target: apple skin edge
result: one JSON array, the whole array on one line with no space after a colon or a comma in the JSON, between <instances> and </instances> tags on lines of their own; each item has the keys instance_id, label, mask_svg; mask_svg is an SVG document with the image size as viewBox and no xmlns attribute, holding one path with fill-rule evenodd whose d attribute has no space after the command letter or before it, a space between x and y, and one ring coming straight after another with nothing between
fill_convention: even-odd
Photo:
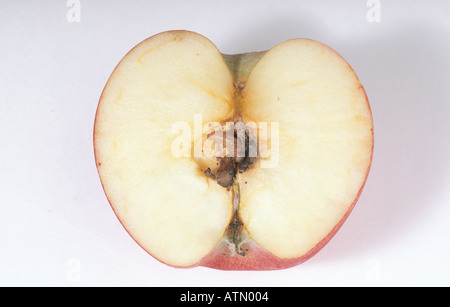
<instances>
[{"instance_id":1,"label":"apple skin edge","mask_svg":"<svg viewBox=\"0 0 450 307\"><path fill-rule=\"evenodd\" d=\"M320 251L334 236L343 224L351 212L356 203L363 188L361 188L360 192L351 207L340 221L327 236L323 239L312 249L307 253L299 258L287 259L281 259L275 256L261 247L251 239L244 243L244 248L246 252L245 256L237 255L230 255L230 251L227 245L223 240L217 244L213 251L196 264L188 267L181 267L173 266L162 261L146 251L151 256L158 261L166 265L176 268L182 268L186 269L200 266L219 270L234 271L262 271L286 269L299 265L308 260ZM114 213L124 229L134 241L138 245L145 250L133 237L122 223L113 208ZM109 199L108 201L113 209ZM102 183L103 190L104 188Z\"/></svg>"},{"instance_id":2,"label":"apple skin edge","mask_svg":"<svg viewBox=\"0 0 450 307\"><path fill-rule=\"evenodd\" d=\"M258 271L287 269L298 265L308 260L319 252L335 235L347 219L357 202L361 194L367 180L372 163L373 158L374 138L373 124L372 127L372 147L370 160L364 181L354 201L337 225L314 247L301 257L289 259L282 259L265 250L250 238L242 244L245 251L245 256L237 255L230 255L230 250L225 241L221 240L212 251L196 264L186 267L178 267L165 263L148 252L134 238L125 227L120 219L107 195L103 182L100 180L102 188L109 203L121 225L134 241L151 256L158 261L174 268L183 268L206 267L214 269L232 271ZM252 68L265 53L266 51L235 55L228 55L222 54L228 66L235 61L235 57L243 57L247 56L247 60L250 59L248 67L237 69L231 71L235 81L245 80ZM93 131L94 157L98 174L100 176L99 166L100 167L95 148L96 125L98 116L98 108L95 117ZM362 85L360 85L360 89L364 92L369 110L371 110L367 95ZM100 97L100 102L104 92L104 90ZM128 53L132 52L133 48Z\"/></svg>"},{"instance_id":3,"label":"apple skin edge","mask_svg":"<svg viewBox=\"0 0 450 307\"><path fill-rule=\"evenodd\" d=\"M244 243L244 248L246 252L245 256L237 255L230 255L230 251L227 245L223 240L218 243L211 253L206 256L197 264L187 267L178 267L165 263L147 252L151 256L158 261L166 265L176 268L183 268L185 269L197 267L206 267L219 270L234 271L262 271L286 269L299 265L308 260L318 253L335 235L344 223L352 211L358 201L368 177L372 162L373 154L373 144L372 147L372 152L370 161L364 182L359 191L358 194L349 209L337 225L332 229L328 235L324 238L313 248L301 257L289 259L282 259L265 250L251 239ZM122 223L119 217L116 213L110 201L105 193L108 201L114 213L124 229L136 243L144 250L145 250L133 237ZM99 166L95 157L97 170ZM103 190L105 186L101 182ZM373 137L373 128L372 130L372 139Z\"/></svg>"},{"instance_id":4,"label":"apple skin edge","mask_svg":"<svg viewBox=\"0 0 450 307\"><path fill-rule=\"evenodd\" d=\"M235 255L231 256L229 253L229 249L223 241L218 244L214 250L197 264L191 267L201 266L221 270L250 270L254 271L275 270L285 269L299 265L308 260L319 252L335 235L347 219L357 202L362 192L364 185L363 185L354 201L349 209L337 225L332 229L328 235L324 238L313 248L301 257L289 259L281 259L260 247L257 243L250 239L249 241L244 243L244 248L246 252L245 256ZM368 171L365 180L366 182L368 175Z\"/></svg>"}]
</instances>

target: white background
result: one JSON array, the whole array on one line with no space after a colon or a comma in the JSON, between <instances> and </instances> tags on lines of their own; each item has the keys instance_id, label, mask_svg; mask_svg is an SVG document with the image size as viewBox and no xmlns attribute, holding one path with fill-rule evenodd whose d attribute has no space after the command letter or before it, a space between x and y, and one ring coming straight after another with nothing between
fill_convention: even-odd
<instances>
[{"instance_id":1,"label":"white background","mask_svg":"<svg viewBox=\"0 0 450 307\"><path fill-rule=\"evenodd\" d=\"M80 22L69 22L67 0L17 1L0 1L0 286L427 286L450 286L450 1L381 1L380 22L368 22L368 1L268 1L264 0L190 1L106 1L80 0ZM171 29L192 30L204 35L214 42L224 54L264 50L290 38L304 37L321 41L338 51L353 67L367 91L373 112L375 129L375 151L371 172L360 200L347 221L331 242L316 256L304 264L287 270L264 272L226 272L206 268L176 269L163 265L144 252L126 233L114 215L102 190L95 166L92 142L94 118L99 97L108 77L120 59L135 45L149 36Z\"/></svg>"}]
</instances>

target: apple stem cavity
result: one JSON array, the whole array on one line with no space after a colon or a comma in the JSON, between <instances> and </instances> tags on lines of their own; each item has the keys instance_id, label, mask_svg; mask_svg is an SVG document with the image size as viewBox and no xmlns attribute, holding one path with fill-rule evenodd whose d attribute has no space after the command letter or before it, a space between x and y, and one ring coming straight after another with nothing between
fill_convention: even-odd
<instances>
[{"instance_id":1,"label":"apple stem cavity","mask_svg":"<svg viewBox=\"0 0 450 307\"><path fill-rule=\"evenodd\" d=\"M253 52L237 54L227 55L229 54L221 54L230 71L235 82L235 85L241 84L245 84L245 82L253 69L262 57L267 51L261 51L259 52Z\"/></svg>"},{"instance_id":2,"label":"apple stem cavity","mask_svg":"<svg viewBox=\"0 0 450 307\"><path fill-rule=\"evenodd\" d=\"M231 73L234 82L235 94L234 92L235 108L235 114L239 114L241 109L242 99L242 92L244 89L248 78L250 74L256 65L267 51L260 51L258 52L253 52L228 55L230 54L222 54L222 56Z\"/></svg>"}]
</instances>

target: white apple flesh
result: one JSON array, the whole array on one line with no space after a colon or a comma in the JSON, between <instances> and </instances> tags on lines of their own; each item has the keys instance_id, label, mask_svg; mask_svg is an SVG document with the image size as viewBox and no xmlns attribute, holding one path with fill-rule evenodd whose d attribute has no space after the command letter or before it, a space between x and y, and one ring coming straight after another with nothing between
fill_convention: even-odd
<instances>
[{"instance_id":1,"label":"white apple flesh","mask_svg":"<svg viewBox=\"0 0 450 307\"><path fill-rule=\"evenodd\" d=\"M174 267L204 266L224 270L267 270L287 268L302 263L320 250L333 236L347 218L359 197L369 172L373 149L373 124L369 103L363 87L349 64L331 48L310 39L295 39L284 42L265 52L236 55L224 55L205 37L189 31L169 31L154 36L137 45L120 62L107 82L99 103L94 127L94 144L97 167L106 196L122 225L140 246L159 261ZM278 140L277 148L268 148L277 154L277 160L273 167L263 167L262 163L272 158L260 155L242 172L236 172L232 185L226 189L204 171L215 163L191 155L177 158L171 150L177 136L172 129L175 122L185 122L194 132L195 118L200 115L203 123L212 122L277 123ZM270 132L266 142L273 145Z\"/></svg>"}]
</instances>

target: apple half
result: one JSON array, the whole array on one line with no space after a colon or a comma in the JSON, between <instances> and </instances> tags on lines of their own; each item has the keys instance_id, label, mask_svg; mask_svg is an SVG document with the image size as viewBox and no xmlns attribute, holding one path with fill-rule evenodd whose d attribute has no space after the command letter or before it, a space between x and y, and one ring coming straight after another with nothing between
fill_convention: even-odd
<instances>
[{"instance_id":1,"label":"apple half","mask_svg":"<svg viewBox=\"0 0 450 307\"><path fill-rule=\"evenodd\" d=\"M143 249L161 262L174 267L189 267L202 266L226 270L268 270L288 268L300 264L314 255L330 240L345 221L358 199L369 173L373 150L373 122L370 108L364 88L348 63L336 52L324 44L308 39L293 39L279 44L267 51L234 55L221 54L215 45L205 37L189 31L167 31L146 39L135 47L120 61L107 82L98 105L94 130L94 145L97 168L106 195L116 215L126 230ZM244 127L244 134L238 131L237 126ZM173 149L180 149L182 154L175 154Z\"/></svg>"}]
</instances>

